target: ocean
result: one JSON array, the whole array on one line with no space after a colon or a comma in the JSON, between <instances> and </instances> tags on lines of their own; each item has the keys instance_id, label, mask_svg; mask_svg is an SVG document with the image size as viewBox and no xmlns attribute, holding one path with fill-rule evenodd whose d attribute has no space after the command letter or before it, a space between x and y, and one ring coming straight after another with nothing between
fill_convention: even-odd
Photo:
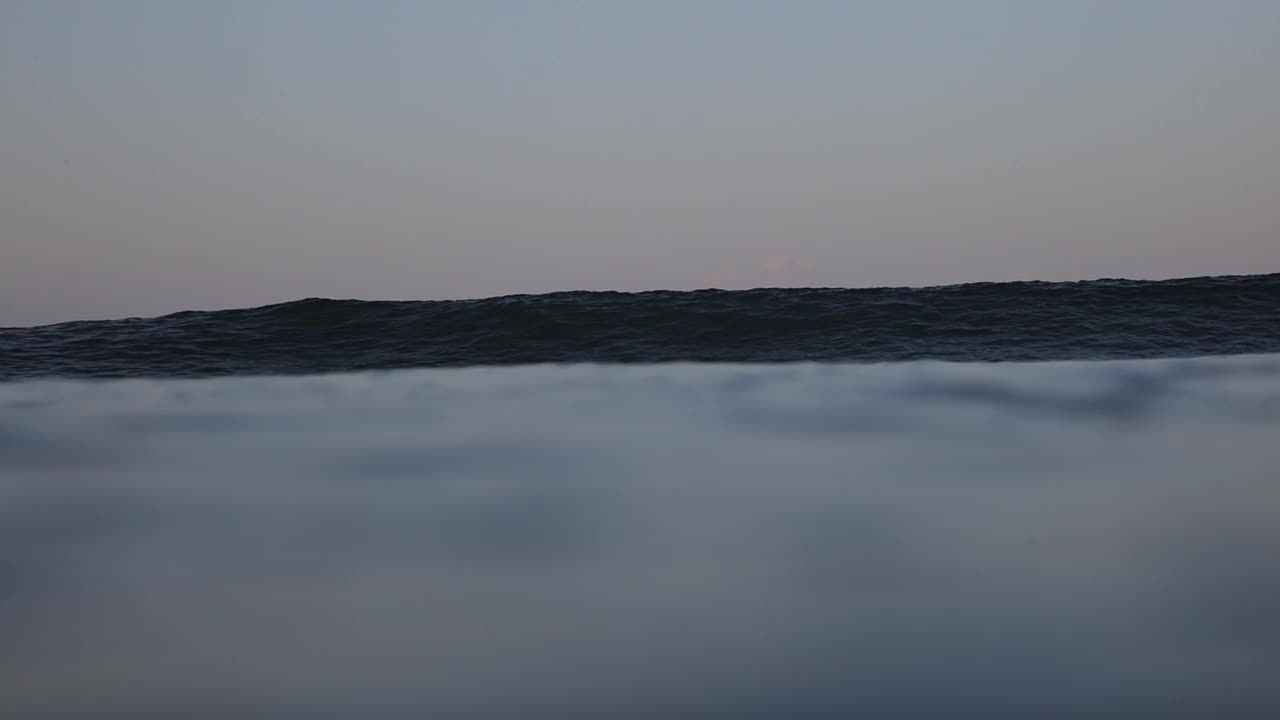
<instances>
[{"instance_id":1,"label":"ocean","mask_svg":"<svg viewBox=\"0 0 1280 720\"><path fill-rule=\"evenodd\" d=\"M1278 718L1280 708L1280 274L1151 282L1009 283L914 289L570 293L445 302L306 300L267 307L0 330L0 717L65 718L938 718Z\"/></svg>"},{"instance_id":2,"label":"ocean","mask_svg":"<svg viewBox=\"0 0 1280 720\"><path fill-rule=\"evenodd\" d=\"M983 283L928 288L707 290L692 292L570 292L458 301L404 302L310 299L249 309L178 313L158 318L66 323L34 328L0 328L0 379L43 377L191 377L225 375L300 374L384 369L542 363L751 362L834 361L880 362L929 359L964 361L1013 361L1127 359L1280 352L1280 274L1153 281L1110 280L1064 283L1031 282Z\"/></svg>"}]
</instances>

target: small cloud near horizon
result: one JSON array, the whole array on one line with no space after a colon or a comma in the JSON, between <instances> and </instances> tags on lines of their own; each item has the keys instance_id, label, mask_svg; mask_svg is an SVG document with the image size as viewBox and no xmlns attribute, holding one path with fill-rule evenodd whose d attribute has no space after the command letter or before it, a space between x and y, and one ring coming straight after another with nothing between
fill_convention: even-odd
<instances>
[{"instance_id":1,"label":"small cloud near horizon","mask_svg":"<svg viewBox=\"0 0 1280 720\"><path fill-rule=\"evenodd\" d=\"M704 277L708 287L730 289L739 289L753 287L790 285L796 283L796 276L806 273L813 265L807 259L783 255L770 255L756 262L745 266L732 262L725 262Z\"/></svg>"},{"instance_id":2,"label":"small cloud near horizon","mask_svg":"<svg viewBox=\"0 0 1280 720\"><path fill-rule=\"evenodd\" d=\"M802 272L809 269L811 265L808 261L802 258L794 258L776 255L767 257L760 265L760 269L763 273L770 274L779 274L794 271Z\"/></svg>"}]
</instances>

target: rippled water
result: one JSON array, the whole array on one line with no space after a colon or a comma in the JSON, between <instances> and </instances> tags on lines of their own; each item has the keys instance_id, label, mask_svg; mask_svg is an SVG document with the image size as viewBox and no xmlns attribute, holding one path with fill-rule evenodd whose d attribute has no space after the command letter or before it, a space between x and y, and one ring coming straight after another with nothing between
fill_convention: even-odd
<instances>
[{"instance_id":1,"label":"rippled water","mask_svg":"<svg viewBox=\"0 0 1280 720\"><path fill-rule=\"evenodd\" d=\"M312 299L251 309L179 313L159 318L70 323L33 328L0 328L0 379L54 376L149 377L315 373L374 369L556 362L634 362L707 361L724 362L957 360L966 361L1148 358L1280 352L1280 274L1153 281L1107 280L1067 283L987 283L929 288L708 290L695 292L575 292L442 302L376 302Z\"/></svg>"},{"instance_id":2,"label":"rippled water","mask_svg":"<svg viewBox=\"0 0 1280 720\"><path fill-rule=\"evenodd\" d=\"M1191 360L1010 364L544 366L204 380L38 381L0 386L0 717L431 717L435 718L622 717L1216 717L1278 717L1280 708L1280 355Z\"/></svg>"}]
</instances>

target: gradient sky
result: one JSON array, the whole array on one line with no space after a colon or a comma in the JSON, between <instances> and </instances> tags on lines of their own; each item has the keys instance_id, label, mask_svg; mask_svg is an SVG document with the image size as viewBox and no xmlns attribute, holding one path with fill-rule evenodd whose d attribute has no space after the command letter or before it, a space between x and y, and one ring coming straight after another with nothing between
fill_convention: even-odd
<instances>
[{"instance_id":1,"label":"gradient sky","mask_svg":"<svg viewBox=\"0 0 1280 720\"><path fill-rule=\"evenodd\" d=\"M112 1L0 0L0 326L256 305L308 296L431 299L573 289L914 285L1017 279L1149 278L1280 271L1280 2L1275 0L845 1L324 2L320 0Z\"/></svg>"}]
</instances>

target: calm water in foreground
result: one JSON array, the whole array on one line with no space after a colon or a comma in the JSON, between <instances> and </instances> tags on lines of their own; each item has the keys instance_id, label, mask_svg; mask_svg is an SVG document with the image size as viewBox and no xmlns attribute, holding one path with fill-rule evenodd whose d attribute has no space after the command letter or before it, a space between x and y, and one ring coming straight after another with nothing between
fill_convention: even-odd
<instances>
[{"instance_id":1,"label":"calm water in foreground","mask_svg":"<svg viewBox=\"0 0 1280 720\"><path fill-rule=\"evenodd\" d=\"M209 380L29 381L0 384L0 716L46 718L998 717L1280 718L1280 355L1210 359L1000 364L538 366Z\"/></svg>"}]
</instances>

